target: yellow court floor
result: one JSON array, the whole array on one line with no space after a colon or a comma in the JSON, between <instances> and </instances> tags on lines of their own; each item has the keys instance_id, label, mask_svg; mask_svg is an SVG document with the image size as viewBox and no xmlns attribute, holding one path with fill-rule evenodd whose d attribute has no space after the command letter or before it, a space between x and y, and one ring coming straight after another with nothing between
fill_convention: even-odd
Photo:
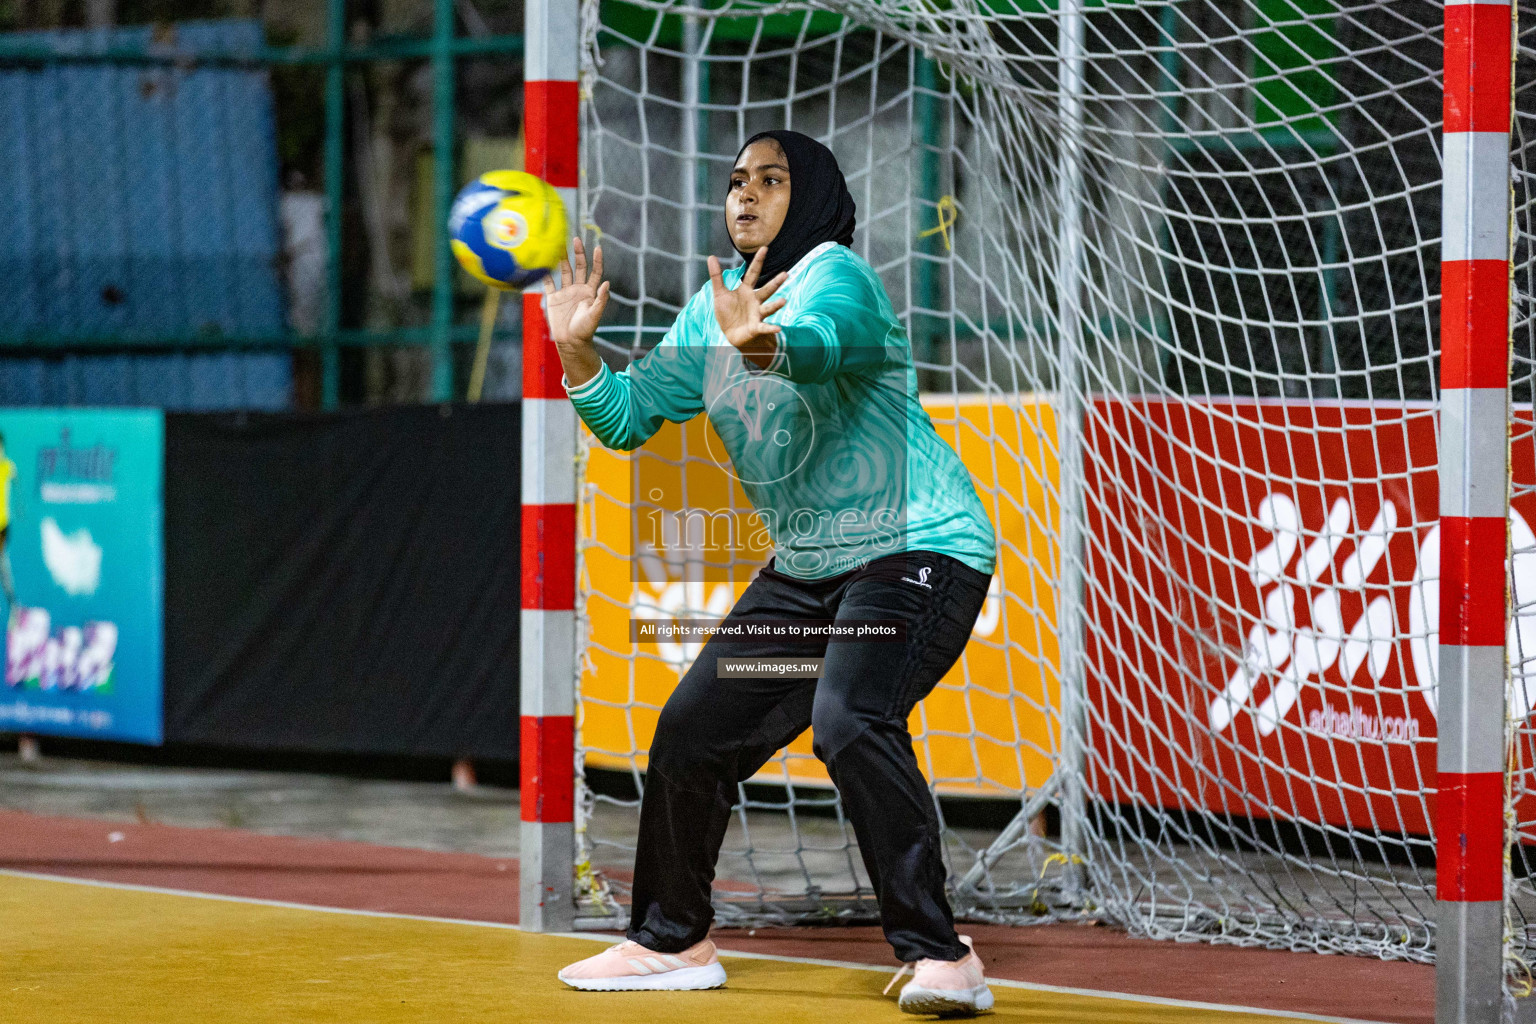
<instances>
[{"instance_id":1,"label":"yellow court floor","mask_svg":"<svg viewBox=\"0 0 1536 1024\"><path fill-rule=\"evenodd\" d=\"M0 874L0 1020L10 1024L236 1024L240 1022L369 1024L546 1021L603 1024L743 1024L753 1022L834 1024L912 1020L881 994L890 972L766 958L727 958L728 987L705 993L578 993L567 990L553 978L560 965L601 948L589 939L525 934L514 929L413 918L365 915ZM1297 1018L1143 1003L1013 987L995 987L998 1008L988 1021L1062 1024L1273 1023Z\"/></svg>"}]
</instances>

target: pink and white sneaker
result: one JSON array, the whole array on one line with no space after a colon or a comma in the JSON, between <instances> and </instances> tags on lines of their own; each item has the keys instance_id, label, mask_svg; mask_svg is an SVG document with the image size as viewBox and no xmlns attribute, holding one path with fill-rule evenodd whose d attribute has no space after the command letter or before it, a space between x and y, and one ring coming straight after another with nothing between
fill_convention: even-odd
<instances>
[{"instance_id":1,"label":"pink and white sneaker","mask_svg":"<svg viewBox=\"0 0 1536 1024\"><path fill-rule=\"evenodd\" d=\"M558 973L559 980L576 989L590 991L675 991L712 989L724 985L727 979L712 942L706 939L678 954L659 953L632 941L621 942L596 955L569 965Z\"/></svg>"},{"instance_id":2,"label":"pink and white sneaker","mask_svg":"<svg viewBox=\"0 0 1536 1024\"><path fill-rule=\"evenodd\" d=\"M984 979L983 966L968 936L960 936L961 941L971 950L966 957L958 961L923 959L916 962L913 977L901 990L898 1004L903 1013L954 1016L971 1016L993 1008L994 998ZM900 977L909 965L905 965L896 977Z\"/></svg>"}]
</instances>

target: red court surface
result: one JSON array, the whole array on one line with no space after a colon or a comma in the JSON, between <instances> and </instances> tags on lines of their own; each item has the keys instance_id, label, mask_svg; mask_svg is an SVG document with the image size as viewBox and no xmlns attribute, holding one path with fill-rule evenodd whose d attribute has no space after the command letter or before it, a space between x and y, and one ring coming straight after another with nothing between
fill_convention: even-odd
<instances>
[{"instance_id":1,"label":"red court surface","mask_svg":"<svg viewBox=\"0 0 1536 1024\"><path fill-rule=\"evenodd\" d=\"M356 843L269 836L232 829L198 829L118 823L0 811L0 869L349 909L505 923L517 922L517 864L513 860ZM990 976L1054 986L1406 1024L1432 1024L1434 1016L1433 970L1427 966L1357 958L1136 940L1108 927L1061 925L1019 928L969 924L961 929L974 937ZM715 938L722 949L894 966L892 955L875 927L717 931Z\"/></svg>"}]
</instances>

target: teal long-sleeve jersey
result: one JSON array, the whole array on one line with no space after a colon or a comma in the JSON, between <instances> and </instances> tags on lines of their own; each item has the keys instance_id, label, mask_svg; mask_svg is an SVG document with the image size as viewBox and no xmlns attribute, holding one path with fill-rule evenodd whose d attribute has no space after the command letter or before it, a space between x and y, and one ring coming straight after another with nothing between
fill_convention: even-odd
<instances>
[{"instance_id":1,"label":"teal long-sleeve jersey","mask_svg":"<svg viewBox=\"0 0 1536 1024\"><path fill-rule=\"evenodd\" d=\"M847 571L883 555L920 550L944 553L988 574L995 570L995 533L963 463L936 431L919 398L909 340L873 268L849 248L828 241L797 263L779 292L788 302L768 320L781 326L776 356L767 368L757 369L727 342L714 317L712 290L708 282L689 300L660 344L619 374L604 365L596 377L567 391L579 415L606 447L622 450L638 449L667 421L681 423L707 412L730 462L721 466L737 478L771 538L779 572L814 580ZM735 288L746 268L725 271L726 286Z\"/></svg>"}]
</instances>

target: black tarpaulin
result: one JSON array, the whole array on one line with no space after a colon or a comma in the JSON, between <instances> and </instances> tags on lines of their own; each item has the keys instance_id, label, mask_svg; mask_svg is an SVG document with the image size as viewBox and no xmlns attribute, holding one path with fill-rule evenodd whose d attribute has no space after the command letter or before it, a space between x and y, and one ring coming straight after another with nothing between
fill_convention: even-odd
<instances>
[{"instance_id":1,"label":"black tarpaulin","mask_svg":"<svg viewBox=\"0 0 1536 1024\"><path fill-rule=\"evenodd\" d=\"M165 498L165 740L264 749L515 759L518 739L519 406L497 405L404 408L326 415L171 415L166 419Z\"/></svg>"}]
</instances>

